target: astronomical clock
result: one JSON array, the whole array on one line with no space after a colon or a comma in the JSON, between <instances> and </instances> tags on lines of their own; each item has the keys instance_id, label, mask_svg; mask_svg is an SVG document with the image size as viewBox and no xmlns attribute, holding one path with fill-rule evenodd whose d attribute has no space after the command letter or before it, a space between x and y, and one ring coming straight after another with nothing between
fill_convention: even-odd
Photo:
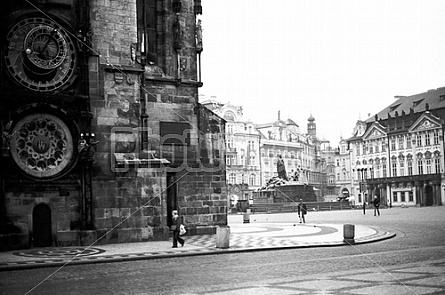
<instances>
[{"instance_id":1,"label":"astronomical clock","mask_svg":"<svg viewBox=\"0 0 445 295\"><path fill-rule=\"evenodd\" d=\"M14 126L12 130L12 136L10 142L10 147L11 155L18 167L27 176L36 180L44 180L57 178L69 170L74 159L73 155L74 151L74 144L72 135L66 123L58 116L49 113L37 112L22 117Z\"/></svg>"},{"instance_id":2,"label":"astronomical clock","mask_svg":"<svg viewBox=\"0 0 445 295\"><path fill-rule=\"evenodd\" d=\"M75 75L76 63L76 53L75 46L69 33L58 23L50 19L39 17L30 17L18 21L9 31L6 37L5 64L10 76L20 85L30 90L40 92L47 92L59 90L71 83Z\"/></svg>"},{"instance_id":3,"label":"astronomical clock","mask_svg":"<svg viewBox=\"0 0 445 295\"><path fill-rule=\"evenodd\" d=\"M26 176L35 180L43 180L54 179L65 174L73 165L77 143L76 130L71 119L63 115L63 112L51 112L54 107L61 109L71 107L63 103L63 99L57 96L73 83L76 75L77 59L75 36L67 30L67 27L50 16L46 17L39 17L27 16L13 22L5 35L4 62L9 78L21 91L13 93L16 98L11 97L11 101L18 98L25 105L39 105L39 107L30 108L25 114L14 115L9 134L9 142L10 154L16 165ZM59 105L51 107L47 101L49 97ZM26 92L34 94L22 96Z\"/></svg>"}]
</instances>

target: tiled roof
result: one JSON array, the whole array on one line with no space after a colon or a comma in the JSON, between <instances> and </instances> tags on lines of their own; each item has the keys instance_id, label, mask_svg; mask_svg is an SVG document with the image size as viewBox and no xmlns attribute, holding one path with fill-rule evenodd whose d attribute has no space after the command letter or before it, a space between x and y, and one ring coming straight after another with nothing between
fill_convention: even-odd
<instances>
[{"instance_id":1,"label":"tiled roof","mask_svg":"<svg viewBox=\"0 0 445 295\"><path fill-rule=\"evenodd\" d=\"M426 92L410 96L399 97L396 101L379 112L377 113L378 119L388 119L388 113L393 117L397 111L400 116L402 114L402 110L406 114L410 114L410 109L414 109L414 113L426 111L426 104L428 103L430 110L434 110L438 109L445 108L445 87L441 87L441 88L430 90ZM375 115L366 120L367 123L375 121Z\"/></svg>"}]
</instances>

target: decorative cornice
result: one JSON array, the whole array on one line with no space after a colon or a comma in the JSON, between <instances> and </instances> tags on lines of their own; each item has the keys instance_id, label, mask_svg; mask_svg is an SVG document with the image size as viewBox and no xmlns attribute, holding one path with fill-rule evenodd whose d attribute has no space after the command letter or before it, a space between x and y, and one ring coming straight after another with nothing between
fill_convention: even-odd
<instances>
[{"instance_id":1,"label":"decorative cornice","mask_svg":"<svg viewBox=\"0 0 445 295\"><path fill-rule=\"evenodd\" d=\"M110 72L128 72L143 73L144 71L144 70L141 66L135 65L120 65L114 66L106 64L102 65L104 66L105 71Z\"/></svg>"},{"instance_id":2,"label":"decorative cornice","mask_svg":"<svg viewBox=\"0 0 445 295\"><path fill-rule=\"evenodd\" d=\"M168 84L179 86L181 85L198 87L202 87L203 85L203 83L202 82L194 81L187 80L187 81L180 79L171 78L157 77L149 77L145 76L145 81L155 82L159 83Z\"/></svg>"}]
</instances>

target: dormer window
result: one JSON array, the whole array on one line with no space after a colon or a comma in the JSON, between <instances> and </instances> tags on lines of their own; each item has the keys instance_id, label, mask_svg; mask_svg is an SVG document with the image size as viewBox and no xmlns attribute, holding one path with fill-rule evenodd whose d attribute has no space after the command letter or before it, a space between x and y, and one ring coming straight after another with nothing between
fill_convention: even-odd
<instances>
[{"instance_id":1,"label":"dormer window","mask_svg":"<svg viewBox=\"0 0 445 295\"><path fill-rule=\"evenodd\" d=\"M397 109L400 105L401 104L396 104L398 105L390 106L390 111L393 111Z\"/></svg>"},{"instance_id":2,"label":"dormer window","mask_svg":"<svg viewBox=\"0 0 445 295\"><path fill-rule=\"evenodd\" d=\"M418 101L413 101L413 107L415 107L419 105L424 99L423 97L422 99L416 100Z\"/></svg>"}]
</instances>

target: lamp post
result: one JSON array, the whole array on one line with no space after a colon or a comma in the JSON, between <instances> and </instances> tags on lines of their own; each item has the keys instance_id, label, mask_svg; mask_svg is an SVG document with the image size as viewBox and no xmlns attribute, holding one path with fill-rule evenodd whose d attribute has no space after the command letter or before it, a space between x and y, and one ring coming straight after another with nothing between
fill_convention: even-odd
<instances>
[{"instance_id":1,"label":"lamp post","mask_svg":"<svg viewBox=\"0 0 445 295\"><path fill-rule=\"evenodd\" d=\"M366 179L368 179L367 171L368 172L369 171L371 175L371 179L373 179L373 167L370 165L363 165L356 169L359 173L360 175L359 190L362 195L363 199L363 212L365 215L366 211L365 212L366 204L366 200L365 191L367 190L366 185Z\"/></svg>"},{"instance_id":2,"label":"lamp post","mask_svg":"<svg viewBox=\"0 0 445 295\"><path fill-rule=\"evenodd\" d=\"M79 156L81 167L81 185L82 189L81 212L81 225L82 229L93 229L93 211L92 204L93 206L92 176L92 166L94 159L95 150L94 146L98 144L98 141L95 140L95 134L87 132L87 133L80 133L80 139L78 143L78 148Z\"/></svg>"}]
</instances>

